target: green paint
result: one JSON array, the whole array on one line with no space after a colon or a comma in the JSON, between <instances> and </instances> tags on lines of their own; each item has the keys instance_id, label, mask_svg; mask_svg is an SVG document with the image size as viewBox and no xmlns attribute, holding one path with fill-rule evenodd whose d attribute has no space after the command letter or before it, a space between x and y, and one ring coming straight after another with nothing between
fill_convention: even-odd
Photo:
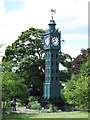
<instances>
[{"instance_id":1,"label":"green paint","mask_svg":"<svg viewBox=\"0 0 90 120\"><path fill-rule=\"evenodd\" d=\"M44 89L44 93L43 95L44 99L59 99L60 97L60 89L59 74L59 52L61 49L61 31L60 33L57 29L56 31L55 25L56 25L54 20L52 19L48 25L49 25L49 29L44 33L44 41L43 39L44 44L45 58L45 76Z\"/></svg>"}]
</instances>

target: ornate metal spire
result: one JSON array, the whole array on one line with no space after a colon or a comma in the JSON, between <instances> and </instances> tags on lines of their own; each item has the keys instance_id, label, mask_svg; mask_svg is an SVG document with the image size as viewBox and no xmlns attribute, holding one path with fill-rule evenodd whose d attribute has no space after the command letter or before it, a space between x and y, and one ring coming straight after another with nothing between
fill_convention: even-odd
<instances>
[{"instance_id":1,"label":"ornate metal spire","mask_svg":"<svg viewBox=\"0 0 90 120\"><path fill-rule=\"evenodd\" d=\"M52 9L51 8L52 19L53 21L53 15L55 15L56 14L56 10Z\"/></svg>"}]
</instances>

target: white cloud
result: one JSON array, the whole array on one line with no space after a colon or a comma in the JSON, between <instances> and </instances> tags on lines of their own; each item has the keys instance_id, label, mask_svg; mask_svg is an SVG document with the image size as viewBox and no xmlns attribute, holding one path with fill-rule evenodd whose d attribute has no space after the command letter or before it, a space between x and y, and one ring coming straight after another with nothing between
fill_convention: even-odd
<instances>
[{"instance_id":1,"label":"white cloud","mask_svg":"<svg viewBox=\"0 0 90 120\"><path fill-rule=\"evenodd\" d=\"M71 46L71 47L66 45L62 45L61 51L68 54L72 56L72 58L76 58L81 52L81 49L77 49L76 47L76 49Z\"/></svg>"},{"instance_id":2,"label":"white cloud","mask_svg":"<svg viewBox=\"0 0 90 120\"><path fill-rule=\"evenodd\" d=\"M3 0L6 2L22 2L22 0Z\"/></svg>"},{"instance_id":3,"label":"white cloud","mask_svg":"<svg viewBox=\"0 0 90 120\"><path fill-rule=\"evenodd\" d=\"M88 14L88 0L24 0L24 2L23 6L21 10L7 13L5 13L4 2L1 0L0 1L0 43L10 44L17 39L21 32L26 30L31 27L41 28L45 29L48 28L48 25L50 18L51 20L50 9L56 9L57 11L56 15L54 16L55 22L56 20L57 26L61 31L67 29L71 29L77 27L83 26L87 26ZM62 34L63 39L68 40L74 38L83 38L87 39L87 36L83 34L83 35L79 33L78 34L74 33L75 34ZM64 21L65 22L60 22L60 21ZM6 1L7 3L7 0Z\"/></svg>"},{"instance_id":4,"label":"white cloud","mask_svg":"<svg viewBox=\"0 0 90 120\"><path fill-rule=\"evenodd\" d=\"M59 66L59 70L67 70L66 66L65 68L60 62Z\"/></svg>"},{"instance_id":5,"label":"white cloud","mask_svg":"<svg viewBox=\"0 0 90 120\"><path fill-rule=\"evenodd\" d=\"M5 14L4 4L2 0L0 0L0 19L2 19L2 18Z\"/></svg>"},{"instance_id":6,"label":"white cloud","mask_svg":"<svg viewBox=\"0 0 90 120\"><path fill-rule=\"evenodd\" d=\"M88 36L84 34L74 33L71 33L67 34L62 34L62 39L66 40L67 42L67 40L78 39L84 39L88 40Z\"/></svg>"}]
</instances>

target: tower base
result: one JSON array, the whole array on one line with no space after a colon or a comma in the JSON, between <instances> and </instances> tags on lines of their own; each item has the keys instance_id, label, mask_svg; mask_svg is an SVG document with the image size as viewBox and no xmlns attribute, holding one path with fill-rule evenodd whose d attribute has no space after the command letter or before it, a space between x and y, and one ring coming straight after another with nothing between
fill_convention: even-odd
<instances>
[{"instance_id":1,"label":"tower base","mask_svg":"<svg viewBox=\"0 0 90 120\"><path fill-rule=\"evenodd\" d=\"M52 100L48 99L42 99L39 101L42 107L46 107L48 104L52 104L56 106L58 108L62 110L62 111L65 110L65 103L61 98L59 99L50 99Z\"/></svg>"}]
</instances>

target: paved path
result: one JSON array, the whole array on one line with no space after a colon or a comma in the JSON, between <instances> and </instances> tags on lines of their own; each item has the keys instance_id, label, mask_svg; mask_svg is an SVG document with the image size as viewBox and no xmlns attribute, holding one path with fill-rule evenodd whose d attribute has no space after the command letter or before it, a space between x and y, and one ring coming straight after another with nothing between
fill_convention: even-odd
<instances>
[{"instance_id":1,"label":"paved path","mask_svg":"<svg viewBox=\"0 0 90 120\"><path fill-rule=\"evenodd\" d=\"M26 107L19 107L15 109L17 110L16 111L10 110L6 110L6 113L9 114L10 112L19 113L40 113L40 111L38 110L34 110L26 109Z\"/></svg>"},{"instance_id":2,"label":"paved path","mask_svg":"<svg viewBox=\"0 0 90 120\"><path fill-rule=\"evenodd\" d=\"M27 113L27 114L30 114L30 113L32 114L32 113L34 114L35 113L36 114L36 113L44 113L45 112L45 110L41 110L40 112L39 110L30 110L30 109L26 109L26 107L23 106L23 107L18 107L18 108L16 108L16 111L13 111L13 110L7 110L5 111L8 114L12 112L14 112L14 113ZM61 111L58 111L58 113L62 113ZM80 112L80 111L74 111L74 112ZM69 113L69 112L63 112L63 113ZM47 112L50 112L50 110L49 111L47 110ZM70 113L71 113L71 112Z\"/></svg>"}]
</instances>

